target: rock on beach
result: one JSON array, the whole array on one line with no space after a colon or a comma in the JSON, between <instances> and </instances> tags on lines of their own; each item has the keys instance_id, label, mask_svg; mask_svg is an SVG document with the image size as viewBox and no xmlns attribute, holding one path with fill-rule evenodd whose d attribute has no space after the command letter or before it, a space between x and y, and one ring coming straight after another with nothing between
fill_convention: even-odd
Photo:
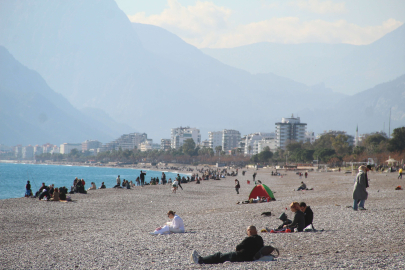
<instances>
[{"instance_id":1,"label":"rock on beach","mask_svg":"<svg viewBox=\"0 0 405 270\"><path fill-rule=\"evenodd\" d=\"M245 176L227 177L219 181L202 181L200 185L193 183L182 184L184 189L173 194L168 186L147 186L143 188L93 190L85 194L73 194L71 203L49 202L28 198L0 200L1 233L0 238L0 264L2 269L219 269L344 269L405 269L405 191L394 190L396 186L405 184L393 174L386 175L373 172L369 173L370 182L369 193L365 211L354 211L346 206L352 206L352 193L354 176L335 172L310 172L307 179L301 179L292 171L282 178L269 175L272 169L259 169L256 179L269 186L275 194L276 200L268 203L237 205L238 201L246 200L254 184L248 185L246 180L252 180L252 170L246 172ZM274 245L280 249L280 257L274 262L258 262L226 263L222 265L195 265L190 262L190 252L195 249L203 256L218 252L230 252L246 237L246 226L255 225L259 230L266 227L274 228L282 224L278 217L284 211L290 219L294 215L287 209L292 201L304 201L314 210L314 225L316 229L325 231L282 234L260 233L265 243ZM147 234L168 221L166 213L170 210L175 211L184 221L187 233L154 236ZM303 180L312 191L294 191ZM234 178L239 179L241 184L240 195L235 194ZM261 216L261 212L273 212L271 217Z\"/></svg>"}]
</instances>

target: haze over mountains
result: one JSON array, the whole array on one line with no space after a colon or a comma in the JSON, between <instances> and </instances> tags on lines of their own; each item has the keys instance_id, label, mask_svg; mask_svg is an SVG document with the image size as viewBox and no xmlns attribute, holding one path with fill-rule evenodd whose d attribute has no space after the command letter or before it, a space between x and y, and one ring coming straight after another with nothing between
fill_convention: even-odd
<instances>
[{"instance_id":1,"label":"haze over mountains","mask_svg":"<svg viewBox=\"0 0 405 270\"><path fill-rule=\"evenodd\" d=\"M118 134L127 133L128 129L115 122L120 122L132 127L133 131L145 132L156 141L170 136L170 128L188 125L200 128L204 138L207 132L226 128L238 129L243 134L261 131L274 131L274 123L297 112L308 125L308 129L318 132L338 126L350 132L353 128L352 121L344 121L348 118L357 120L357 115L339 102L345 95L334 92L320 84L310 87L302 83L270 73L264 74L254 74L222 63L183 41L175 35L159 27L139 24L132 24L113 0L63 1L17 1L2 1L0 12L0 42L19 62L40 74L52 90L62 95L83 114ZM97 139L106 143L105 137L83 134L74 142L80 142L86 139ZM366 123L362 132L375 131L382 128L372 123ZM332 107L341 108L342 121L335 125L335 112ZM322 122L314 116L318 110L322 112ZM400 125L403 118L399 117L391 125ZM381 105L381 111L387 110L391 104ZM404 109L398 107L398 115L405 115ZM74 125L65 134L78 130ZM377 91L376 96L391 94ZM111 116L115 121L103 116L104 112ZM36 129L35 125L31 125L26 132ZM59 101L54 101L54 107L60 106ZM405 94L397 102L405 99ZM327 128L323 122L330 124Z\"/></svg>"},{"instance_id":2,"label":"haze over mountains","mask_svg":"<svg viewBox=\"0 0 405 270\"><path fill-rule=\"evenodd\" d=\"M310 85L325 83L326 87L330 88L335 91L347 94L353 94L372 87L377 84L395 79L405 73L405 23L395 30L369 45L331 44L308 43L300 44L282 44L263 42L234 48L218 49L202 49L203 52L229 65L246 70L253 73L272 73L289 78Z\"/></svg>"}]
</instances>

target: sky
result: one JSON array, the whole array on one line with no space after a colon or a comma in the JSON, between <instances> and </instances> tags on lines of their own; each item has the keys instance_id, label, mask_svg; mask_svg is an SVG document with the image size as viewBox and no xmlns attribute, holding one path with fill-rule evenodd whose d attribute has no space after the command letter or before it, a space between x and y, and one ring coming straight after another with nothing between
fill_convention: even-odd
<instances>
[{"instance_id":1,"label":"sky","mask_svg":"<svg viewBox=\"0 0 405 270\"><path fill-rule=\"evenodd\" d=\"M115 0L119 7L128 17L131 21L159 26L177 35L187 42L199 48L231 48L259 42L270 42L290 44L314 42L327 43L344 43L358 45L370 44L386 34L394 30L405 22L405 0L353 0L349 1L331 0L221 0L210 1L179 0Z\"/></svg>"}]
</instances>

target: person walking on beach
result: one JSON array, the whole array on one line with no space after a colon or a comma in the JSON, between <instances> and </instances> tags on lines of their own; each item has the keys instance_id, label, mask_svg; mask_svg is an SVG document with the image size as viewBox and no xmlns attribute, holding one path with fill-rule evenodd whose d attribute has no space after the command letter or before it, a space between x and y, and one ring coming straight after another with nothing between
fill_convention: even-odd
<instances>
[{"instance_id":1,"label":"person walking on beach","mask_svg":"<svg viewBox=\"0 0 405 270\"><path fill-rule=\"evenodd\" d=\"M235 180L235 189L237 193L238 194L239 194L240 184L238 180L236 178Z\"/></svg>"},{"instance_id":2,"label":"person walking on beach","mask_svg":"<svg viewBox=\"0 0 405 270\"><path fill-rule=\"evenodd\" d=\"M257 174L256 171L253 175L253 182L254 182Z\"/></svg>"},{"instance_id":3,"label":"person walking on beach","mask_svg":"<svg viewBox=\"0 0 405 270\"><path fill-rule=\"evenodd\" d=\"M398 179L402 179L402 174L403 170L401 167L398 172L399 172Z\"/></svg>"},{"instance_id":4,"label":"person walking on beach","mask_svg":"<svg viewBox=\"0 0 405 270\"><path fill-rule=\"evenodd\" d=\"M257 231L255 226L249 226L247 229L247 237L238 245L236 247L235 251L227 253L218 252L212 255L204 257L199 256L199 255L195 249L191 255L191 261L196 264L216 264L223 263L226 261L234 262L253 261L255 255L264 245L263 240L261 236L257 235Z\"/></svg>"},{"instance_id":5,"label":"person walking on beach","mask_svg":"<svg viewBox=\"0 0 405 270\"><path fill-rule=\"evenodd\" d=\"M141 169L140 176L141 184L142 188L144 185L145 177L146 173L144 171L143 173Z\"/></svg>"},{"instance_id":6,"label":"person walking on beach","mask_svg":"<svg viewBox=\"0 0 405 270\"><path fill-rule=\"evenodd\" d=\"M367 193L366 189L368 186L367 172L368 168L366 166L362 165L359 168L359 173L357 174L354 186L353 193L353 201L354 199L353 206L353 210L357 211L358 209L362 210L366 210L364 207L365 201L368 197L368 193Z\"/></svg>"},{"instance_id":7,"label":"person walking on beach","mask_svg":"<svg viewBox=\"0 0 405 270\"><path fill-rule=\"evenodd\" d=\"M181 185L181 178L179 174L178 173L176 179L178 182L178 187L179 187L183 190L182 186Z\"/></svg>"}]
</instances>

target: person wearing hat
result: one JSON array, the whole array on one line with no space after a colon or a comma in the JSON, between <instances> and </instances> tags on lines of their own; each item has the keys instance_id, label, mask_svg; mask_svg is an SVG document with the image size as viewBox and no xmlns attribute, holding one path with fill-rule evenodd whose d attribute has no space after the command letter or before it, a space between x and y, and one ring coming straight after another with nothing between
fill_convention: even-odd
<instances>
[{"instance_id":1,"label":"person wearing hat","mask_svg":"<svg viewBox=\"0 0 405 270\"><path fill-rule=\"evenodd\" d=\"M353 205L353 210L357 211L358 209L362 210L366 210L364 207L365 201L368 197L368 193L367 193L366 189L368 186L368 184L367 171L371 169L363 165L362 164L359 168L359 172L356 177L355 184L354 182L353 197L354 202Z\"/></svg>"}]
</instances>

